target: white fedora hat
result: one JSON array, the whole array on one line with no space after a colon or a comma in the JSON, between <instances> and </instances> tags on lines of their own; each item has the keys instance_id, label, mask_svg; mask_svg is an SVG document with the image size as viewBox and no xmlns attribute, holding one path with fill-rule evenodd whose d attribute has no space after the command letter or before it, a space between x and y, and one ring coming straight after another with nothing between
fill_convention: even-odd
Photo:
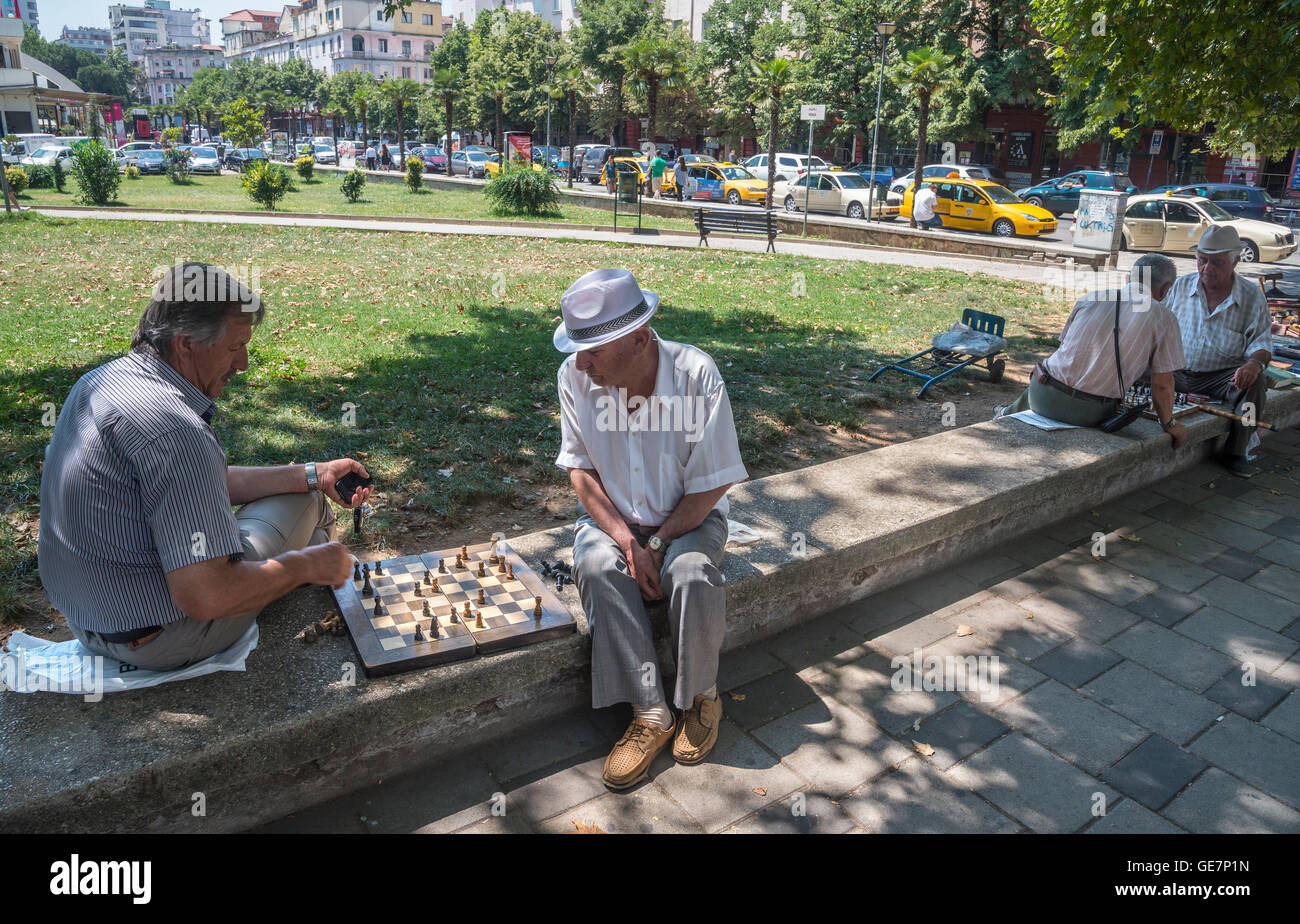
<instances>
[{"instance_id":1,"label":"white fedora hat","mask_svg":"<svg viewBox=\"0 0 1300 924\"><path fill-rule=\"evenodd\" d=\"M1230 252L1235 253L1240 253L1242 246L1239 234L1235 227L1213 224L1202 235L1197 246L1197 250L1202 253L1210 254Z\"/></svg>"},{"instance_id":2,"label":"white fedora hat","mask_svg":"<svg viewBox=\"0 0 1300 924\"><path fill-rule=\"evenodd\" d=\"M622 337L647 323L657 310L659 299L656 293L641 289L632 273L622 269L601 269L587 273L568 288L561 298L562 321L555 331L553 342L558 351L569 353L594 348Z\"/></svg>"}]
</instances>

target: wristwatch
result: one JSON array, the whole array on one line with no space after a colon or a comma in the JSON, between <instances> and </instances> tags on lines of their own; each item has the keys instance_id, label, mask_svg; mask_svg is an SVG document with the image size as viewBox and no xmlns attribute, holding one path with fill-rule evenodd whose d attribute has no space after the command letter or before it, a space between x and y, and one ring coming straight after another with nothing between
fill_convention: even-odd
<instances>
[{"instance_id":1,"label":"wristwatch","mask_svg":"<svg viewBox=\"0 0 1300 924\"><path fill-rule=\"evenodd\" d=\"M317 489L318 485L318 480L315 462L310 462L305 464L305 469L307 485L309 491L313 491Z\"/></svg>"},{"instance_id":2,"label":"wristwatch","mask_svg":"<svg viewBox=\"0 0 1300 924\"><path fill-rule=\"evenodd\" d=\"M1171 417L1171 419L1167 422L1161 422L1160 425L1163 431L1168 432L1174 427L1176 423L1175 419Z\"/></svg>"},{"instance_id":3,"label":"wristwatch","mask_svg":"<svg viewBox=\"0 0 1300 924\"><path fill-rule=\"evenodd\" d=\"M669 545L659 536L654 534L648 541L647 545L650 550L656 552L661 552Z\"/></svg>"}]
</instances>

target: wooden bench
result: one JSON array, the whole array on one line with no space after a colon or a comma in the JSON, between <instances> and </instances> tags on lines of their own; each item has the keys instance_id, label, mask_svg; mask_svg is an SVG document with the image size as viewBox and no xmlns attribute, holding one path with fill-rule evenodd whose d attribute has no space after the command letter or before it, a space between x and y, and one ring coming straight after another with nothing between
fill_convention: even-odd
<instances>
[{"instance_id":1,"label":"wooden bench","mask_svg":"<svg viewBox=\"0 0 1300 924\"><path fill-rule=\"evenodd\" d=\"M700 233L700 243L708 246L708 234L714 231L722 231L731 233L765 235L768 241L767 251L774 252L774 242L779 232L775 224L775 212L771 210L725 209L700 207L695 209L695 224Z\"/></svg>"}]
</instances>

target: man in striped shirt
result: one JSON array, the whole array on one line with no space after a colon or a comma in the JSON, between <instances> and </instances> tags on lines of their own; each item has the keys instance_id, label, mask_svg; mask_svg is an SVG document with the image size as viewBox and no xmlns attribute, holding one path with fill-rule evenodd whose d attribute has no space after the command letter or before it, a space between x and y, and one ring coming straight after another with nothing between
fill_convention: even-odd
<instances>
[{"instance_id":1,"label":"man in striped shirt","mask_svg":"<svg viewBox=\"0 0 1300 924\"><path fill-rule=\"evenodd\" d=\"M348 472L367 474L359 462L348 460L269 467L230 467L209 422L227 381L248 367L247 345L264 314L259 297L222 270L202 263L183 263L166 272L141 319L129 354L84 374L73 387L57 419L42 471L39 571L49 601L64 614L73 633L89 650L145 669L170 670L200 661L225 649L244 635L262 607L301 584L339 585L352 569L348 550L330 537L334 516L325 496L347 507L333 485ZM369 492L363 489L351 501L361 504Z\"/></svg>"}]
</instances>

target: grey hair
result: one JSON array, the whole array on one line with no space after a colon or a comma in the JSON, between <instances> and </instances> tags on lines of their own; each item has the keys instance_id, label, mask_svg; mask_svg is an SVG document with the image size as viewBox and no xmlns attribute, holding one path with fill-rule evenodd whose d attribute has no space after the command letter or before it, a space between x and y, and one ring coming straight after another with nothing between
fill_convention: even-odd
<instances>
[{"instance_id":1,"label":"grey hair","mask_svg":"<svg viewBox=\"0 0 1300 924\"><path fill-rule=\"evenodd\" d=\"M1134 264L1131 270L1130 279L1139 283L1146 292L1152 293L1174 282L1177 276L1177 268L1171 259L1161 254L1149 253L1140 257Z\"/></svg>"},{"instance_id":2,"label":"grey hair","mask_svg":"<svg viewBox=\"0 0 1300 924\"><path fill-rule=\"evenodd\" d=\"M141 316L131 347L132 351L151 352L165 360L169 358L175 337L186 334L202 345L211 346L226 336L228 318L233 315L250 316L255 327L264 319L264 308L258 295L219 267L197 262L178 262L165 273L154 289L152 299Z\"/></svg>"}]
</instances>

